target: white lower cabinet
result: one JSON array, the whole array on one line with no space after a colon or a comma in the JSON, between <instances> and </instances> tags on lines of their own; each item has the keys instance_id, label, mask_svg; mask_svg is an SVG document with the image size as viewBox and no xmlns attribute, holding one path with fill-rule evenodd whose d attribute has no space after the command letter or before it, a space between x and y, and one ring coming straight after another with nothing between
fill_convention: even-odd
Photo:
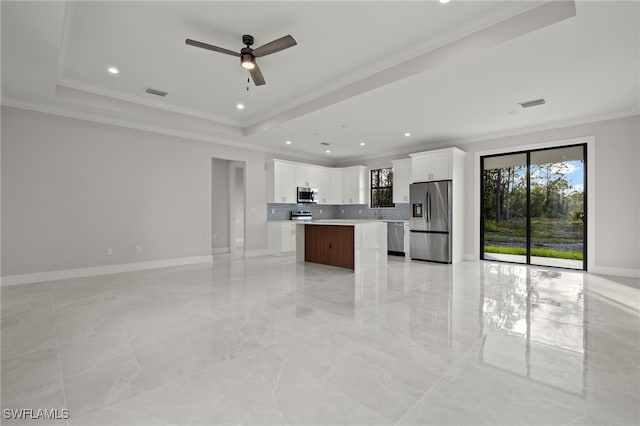
<instances>
[{"instance_id":1,"label":"white lower cabinet","mask_svg":"<svg viewBox=\"0 0 640 426\"><path fill-rule=\"evenodd\" d=\"M286 255L295 253L296 249L296 222L268 222L268 250L271 255Z\"/></svg>"}]
</instances>

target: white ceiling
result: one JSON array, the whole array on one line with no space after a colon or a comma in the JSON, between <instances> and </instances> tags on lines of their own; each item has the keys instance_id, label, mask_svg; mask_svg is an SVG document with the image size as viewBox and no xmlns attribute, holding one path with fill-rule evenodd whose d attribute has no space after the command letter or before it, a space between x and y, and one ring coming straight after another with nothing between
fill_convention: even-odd
<instances>
[{"instance_id":1,"label":"white ceiling","mask_svg":"<svg viewBox=\"0 0 640 426\"><path fill-rule=\"evenodd\" d=\"M2 26L2 103L6 104L199 139L276 152L285 155L338 164L371 157L401 153L533 129L640 113L640 10L638 1L587 1L567 2L497 1L452 1L444 5L431 1L170 2L166 1L118 2L1 2ZM299 45L257 60L268 84L261 86L247 85L247 72L241 68L237 58L184 45L187 37L239 52L243 33L255 36L255 47L290 33ZM517 103L542 97L548 102L542 106L524 110ZM143 93L147 86L170 93L163 99ZM109 65L120 68L117 77L107 72ZM329 155L320 142L331 143ZM246 106L242 112L235 107L239 101Z\"/></svg>"}]
</instances>

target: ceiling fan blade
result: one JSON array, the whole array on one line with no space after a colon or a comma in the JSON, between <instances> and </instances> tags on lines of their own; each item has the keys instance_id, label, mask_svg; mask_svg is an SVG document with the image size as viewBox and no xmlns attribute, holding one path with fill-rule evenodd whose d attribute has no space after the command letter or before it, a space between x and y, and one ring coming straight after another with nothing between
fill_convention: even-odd
<instances>
[{"instance_id":1,"label":"ceiling fan blade","mask_svg":"<svg viewBox=\"0 0 640 426\"><path fill-rule=\"evenodd\" d=\"M256 57L260 57L268 55L288 48L297 45L296 41L291 35L287 35L259 47L253 50L252 54Z\"/></svg>"},{"instance_id":2,"label":"ceiling fan blade","mask_svg":"<svg viewBox=\"0 0 640 426\"><path fill-rule=\"evenodd\" d=\"M186 39L185 42L188 45L225 54L233 56L240 57L240 53L232 51L231 50L215 46L205 43L190 39Z\"/></svg>"},{"instance_id":3,"label":"ceiling fan blade","mask_svg":"<svg viewBox=\"0 0 640 426\"><path fill-rule=\"evenodd\" d=\"M262 74L257 64L256 62L254 69L249 70L249 72L256 86L264 85L266 83Z\"/></svg>"}]
</instances>

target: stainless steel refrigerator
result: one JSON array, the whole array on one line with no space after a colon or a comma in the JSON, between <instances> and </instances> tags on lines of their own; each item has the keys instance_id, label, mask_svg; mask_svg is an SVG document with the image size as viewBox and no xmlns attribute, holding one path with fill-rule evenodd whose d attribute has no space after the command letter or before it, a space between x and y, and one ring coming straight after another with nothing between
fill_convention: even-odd
<instances>
[{"instance_id":1,"label":"stainless steel refrigerator","mask_svg":"<svg viewBox=\"0 0 640 426\"><path fill-rule=\"evenodd\" d=\"M452 263L452 241L451 237L452 221L452 180L416 183L410 185L410 254L412 259L448 263Z\"/></svg>"}]
</instances>

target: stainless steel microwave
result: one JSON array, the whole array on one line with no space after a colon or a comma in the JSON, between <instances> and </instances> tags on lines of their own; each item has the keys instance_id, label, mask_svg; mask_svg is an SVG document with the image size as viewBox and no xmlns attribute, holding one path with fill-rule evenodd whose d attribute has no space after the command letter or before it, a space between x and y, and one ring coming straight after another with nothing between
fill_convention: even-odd
<instances>
[{"instance_id":1,"label":"stainless steel microwave","mask_svg":"<svg viewBox=\"0 0 640 426\"><path fill-rule=\"evenodd\" d=\"M302 187L297 187L297 203L318 203L318 188Z\"/></svg>"}]
</instances>

